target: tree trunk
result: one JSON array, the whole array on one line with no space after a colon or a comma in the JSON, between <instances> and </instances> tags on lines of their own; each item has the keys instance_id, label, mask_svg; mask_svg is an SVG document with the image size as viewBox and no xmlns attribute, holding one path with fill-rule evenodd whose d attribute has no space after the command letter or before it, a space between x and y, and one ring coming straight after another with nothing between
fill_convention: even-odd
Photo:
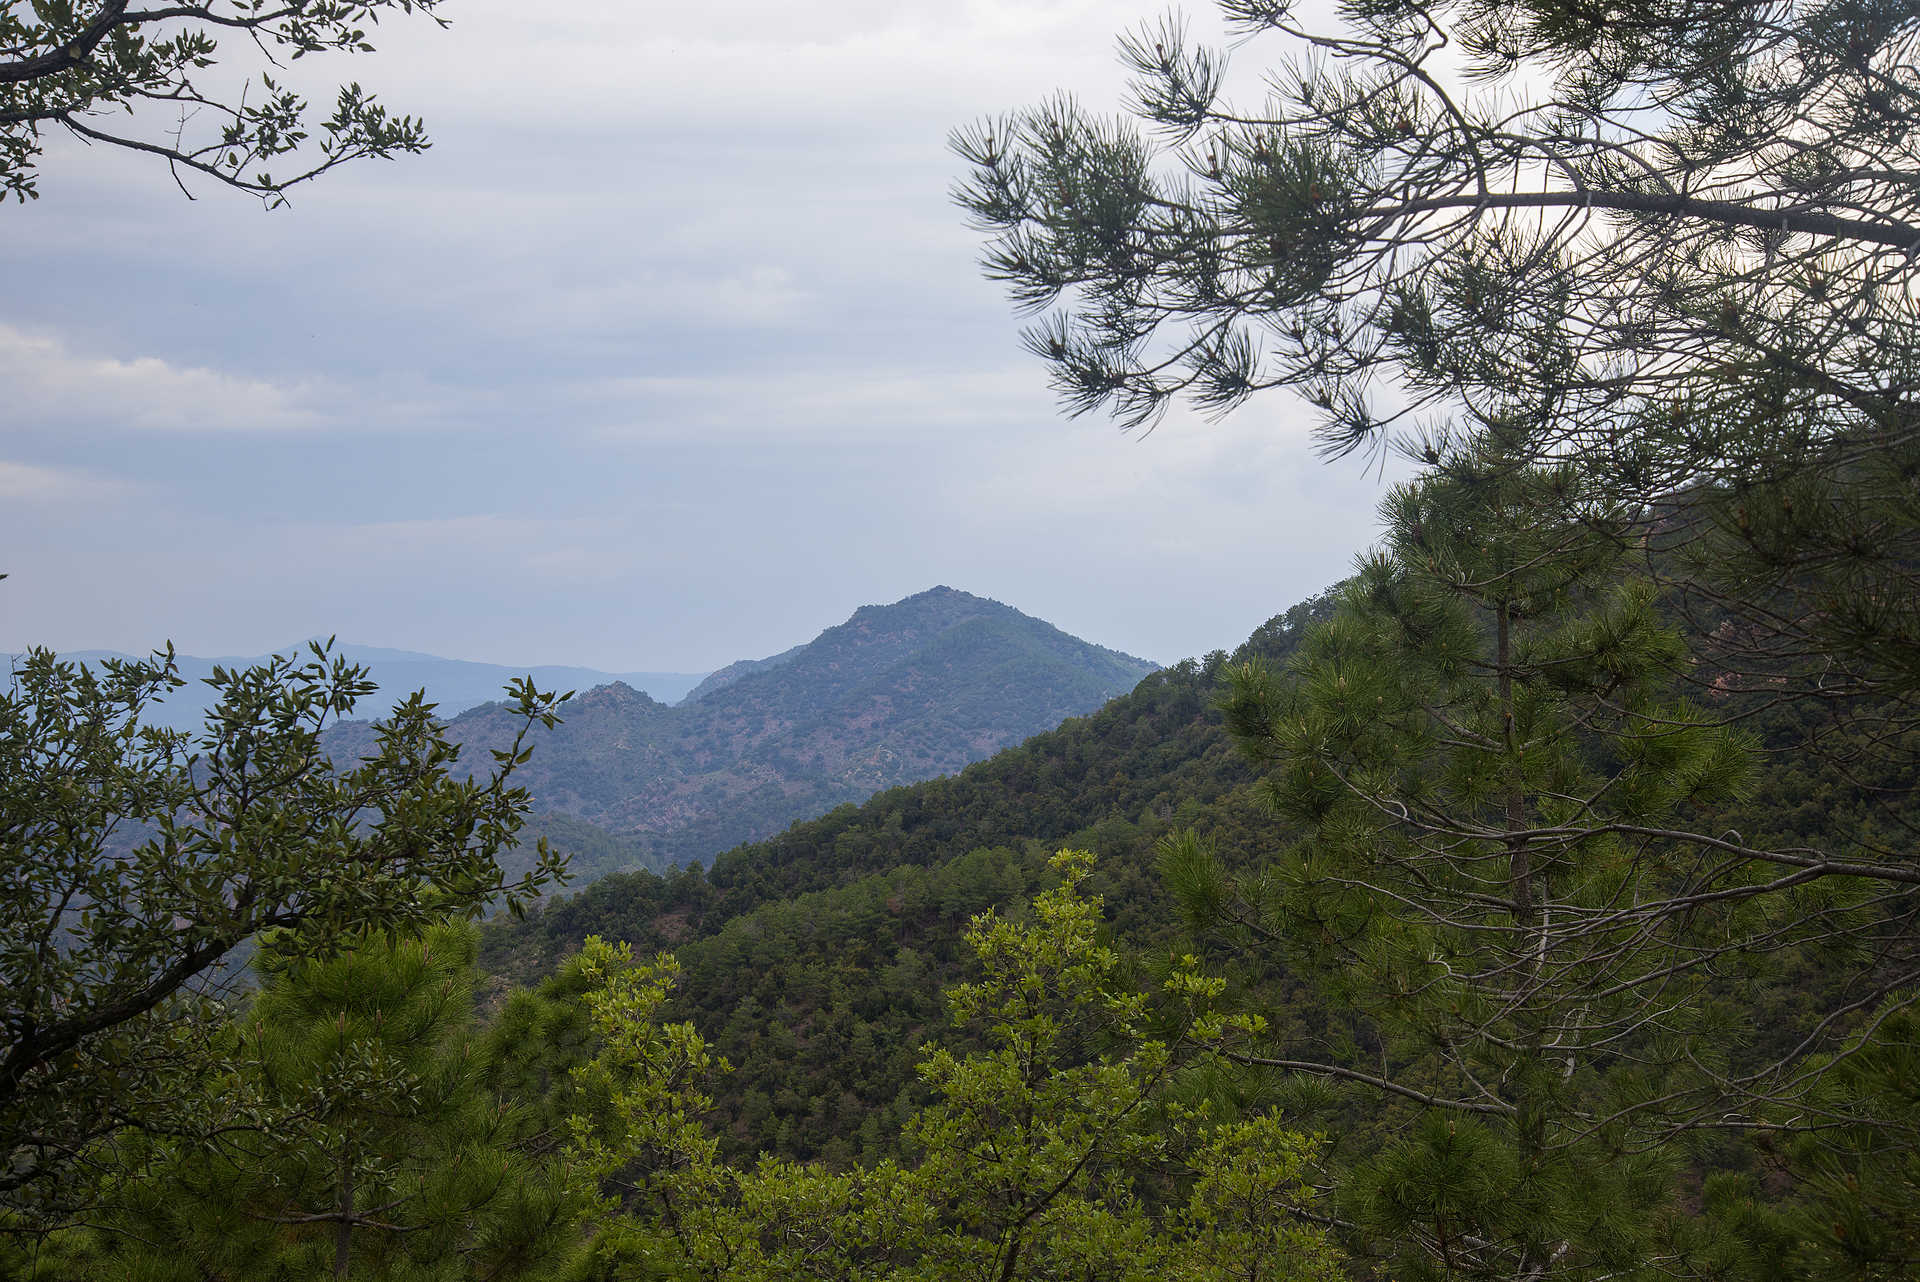
<instances>
[{"instance_id":1,"label":"tree trunk","mask_svg":"<svg viewBox=\"0 0 1920 1282\"><path fill-rule=\"evenodd\" d=\"M1518 755L1514 723L1509 606L1503 601L1496 612L1496 663L1498 698L1502 720L1502 735L1510 760ZM1507 839L1509 858L1509 881L1515 919L1523 929L1530 929L1535 921L1530 855L1525 838L1514 835ZM1524 796L1519 778L1509 780L1505 796L1506 829L1515 835L1525 828Z\"/></svg>"},{"instance_id":2,"label":"tree trunk","mask_svg":"<svg viewBox=\"0 0 1920 1282\"><path fill-rule=\"evenodd\" d=\"M349 1273L351 1235L355 1196L351 1154L350 1148L343 1148L339 1164L339 1178L337 1207L338 1215L334 1231L334 1276L337 1282L344 1282Z\"/></svg>"}]
</instances>

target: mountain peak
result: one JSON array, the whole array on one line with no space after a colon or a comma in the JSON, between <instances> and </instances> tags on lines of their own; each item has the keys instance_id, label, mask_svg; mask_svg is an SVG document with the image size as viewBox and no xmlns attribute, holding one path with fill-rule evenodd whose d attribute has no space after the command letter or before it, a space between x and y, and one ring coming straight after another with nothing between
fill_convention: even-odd
<instances>
[{"instance_id":1,"label":"mountain peak","mask_svg":"<svg viewBox=\"0 0 1920 1282\"><path fill-rule=\"evenodd\" d=\"M890 603L865 605L854 611L844 626L858 623L908 627L948 626L968 618L987 616L1024 620L1048 628L1052 627L1004 603L945 585L938 585ZM821 639L831 635L835 629L829 629Z\"/></svg>"},{"instance_id":2,"label":"mountain peak","mask_svg":"<svg viewBox=\"0 0 1920 1282\"><path fill-rule=\"evenodd\" d=\"M917 608L944 606L991 606L1003 609L1011 609L1001 603L944 585L938 585L887 604L873 604L862 606L853 613L853 618L884 612L910 612Z\"/></svg>"},{"instance_id":3,"label":"mountain peak","mask_svg":"<svg viewBox=\"0 0 1920 1282\"><path fill-rule=\"evenodd\" d=\"M678 706L665 707L623 687L602 687L578 697L520 774L539 806L604 829L657 865L709 860L722 850L892 786L950 773L1128 692L1157 665L1082 641L999 602L940 585L889 604L863 606L812 640L766 659L744 660L715 672ZM464 715L452 727L463 743L493 748L513 729L495 708Z\"/></svg>"}]
</instances>

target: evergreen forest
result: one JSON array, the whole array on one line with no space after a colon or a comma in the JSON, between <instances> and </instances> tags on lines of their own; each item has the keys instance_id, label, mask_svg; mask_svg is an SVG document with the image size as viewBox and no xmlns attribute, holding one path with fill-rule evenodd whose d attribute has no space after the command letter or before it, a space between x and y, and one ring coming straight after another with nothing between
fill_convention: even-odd
<instances>
[{"instance_id":1,"label":"evergreen forest","mask_svg":"<svg viewBox=\"0 0 1920 1282\"><path fill-rule=\"evenodd\" d=\"M974 760L970 706L918 669L886 690L917 717L885 745L953 772L898 785L816 744L824 813L714 855L610 872L623 848L589 822L649 823L604 746L564 727L668 711L619 686L573 698L517 680L501 701L449 723L420 695L357 724L369 673L328 644L211 674L204 724L182 731L148 715L183 683L171 653L79 664L40 648L16 659L0 714L0 1277L28 1280L1171 1282L1885 1282L1920 1277L1920 16L1914 0L1352 0L1335 18L1286 0L1220 0L1234 43L1200 45L1176 14L1121 37L1132 88L1119 118L1062 97L955 132L956 198L1066 407L1146 430L1179 404L1226 416L1258 398L1296 397L1333 468L1392 458L1407 478L1381 488L1376 541L1345 578L1225 648L1146 675L1095 710ZM0 19L0 175L26 188L47 95L154 93L213 46L151 37L125 5ZM1021 703L1007 673L1037 657L1080 693L1146 667L944 589L915 599L968 625L935 633L938 667ZM824 699L872 695L870 676L823 649L717 672L688 719L750 707L803 747ZM240 25L306 53L344 47L379 4L298 6L291 37L252 7ZM412 126L360 105L338 118L348 151L411 150ZM222 156L283 137L253 106L210 165L232 186L278 193ZM748 813L709 824L732 842L784 806L740 787ZM1265 95L1241 101L1232 63L1258 63ZM779 684L785 667L817 672L823 696ZM836 645L885 631L864 611Z\"/></svg>"}]
</instances>

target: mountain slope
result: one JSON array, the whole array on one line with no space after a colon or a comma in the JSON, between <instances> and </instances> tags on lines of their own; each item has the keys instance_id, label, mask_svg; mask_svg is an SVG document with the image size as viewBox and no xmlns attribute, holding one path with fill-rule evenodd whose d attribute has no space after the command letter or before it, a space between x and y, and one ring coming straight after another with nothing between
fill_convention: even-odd
<instances>
[{"instance_id":1,"label":"mountain slope","mask_svg":"<svg viewBox=\"0 0 1920 1282\"><path fill-rule=\"evenodd\" d=\"M736 1157L759 1151L846 1163L895 1155L899 1129L922 1097L912 1070L918 1048L941 1032L941 987L966 976L965 928L971 915L989 908L1013 914L1046 882L1046 856L1063 846L1091 849L1101 858L1094 882L1115 935L1148 972L1208 943L1187 937L1158 872L1160 838L1190 829L1231 869L1258 864L1292 837L1261 794L1257 771L1231 744L1216 707L1230 663L1256 657L1280 667L1331 603L1321 597L1270 621L1230 658L1221 652L1153 674L1125 696L949 777L892 789L719 856L708 871L613 876L485 934L482 957L498 976L536 982L591 934L631 942L639 956L671 949L683 968L670 1019L689 1019L736 1068L714 1092L728 1151ZM1885 833L1920 831L1920 792L1897 769L1867 777L1803 751L1831 710L1777 709L1751 723L1764 750L1750 799L1704 816L1703 831L1735 830L1760 846L1819 848L1877 822ZM1308 1059L1367 1068L1378 1049L1359 1014L1306 987L1270 952L1219 947L1207 963L1244 985L1271 1026L1272 1041ZM1722 1051L1755 1064L1785 1055L1829 1018L1840 998L1826 961L1814 953L1790 951L1774 959ZM1375 1145L1378 1098L1334 1094L1315 1106L1340 1109L1338 1143Z\"/></svg>"},{"instance_id":2,"label":"mountain slope","mask_svg":"<svg viewBox=\"0 0 1920 1282\"><path fill-rule=\"evenodd\" d=\"M884 1156L916 1100L915 1051L944 1021L939 988L964 974L963 930L972 913L1015 904L1045 884L1047 856L1062 845L1090 848L1102 857L1096 880L1117 935L1144 949L1174 939L1177 919L1155 873L1155 843L1171 829L1191 827L1206 836L1229 863L1242 864L1270 848L1277 835L1256 794L1253 770L1231 746L1214 705L1230 657L1219 653L1152 674L1124 696L952 775L890 790L721 855L709 870L608 876L571 898L554 900L522 923L495 923L482 946L487 966L522 983L536 981L591 933L631 941L640 955L673 949L684 970L672 1018L691 1018L737 1068L718 1084L719 1113L734 1155L763 1150L843 1161ZM1265 624L1233 657L1283 661L1327 603L1316 599Z\"/></svg>"},{"instance_id":3,"label":"mountain slope","mask_svg":"<svg viewBox=\"0 0 1920 1282\"><path fill-rule=\"evenodd\" d=\"M589 690L569 704L561 727L534 736L535 753L518 777L532 790L537 808L591 824L631 851L629 863L657 867L696 861L888 787L950 773L1085 712L1132 688L1155 665L1079 640L1003 604L940 586L887 606L867 606L805 645L766 660L725 669L680 706L669 707L622 683ZM498 705L471 710L449 725L474 762L509 743L516 721ZM608 866L594 860L575 870L588 878Z\"/></svg>"}]
</instances>

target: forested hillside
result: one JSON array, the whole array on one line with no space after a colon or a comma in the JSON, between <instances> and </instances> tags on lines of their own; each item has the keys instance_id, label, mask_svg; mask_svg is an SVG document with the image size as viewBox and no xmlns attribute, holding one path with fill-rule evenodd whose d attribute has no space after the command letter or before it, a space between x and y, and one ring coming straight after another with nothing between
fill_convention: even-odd
<instances>
[{"instance_id":1,"label":"forested hillside","mask_svg":"<svg viewBox=\"0 0 1920 1282\"><path fill-rule=\"evenodd\" d=\"M469 980L464 942L436 937L414 962L375 953L327 980L354 1002L342 1038L406 1037L417 1023L443 1048L481 1034L462 1004L470 982L489 1018L484 1052L453 1076L423 1060L450 1111L375 1161L421 1160L408 1146L460 1143L455 1119L492 1091L517 1109L479 1132L518 1192L474 1203L505 1250L529 1261L565 1257L569 1238L541 1236L581 1210L557 1169L544 1164L565 1109L614 1107L565 1085L601 1045L587 1026L597 975L624 974L590 938L627 942L634 958L671 952L674 978L647 999L647 1025L683 1019L731 1069L704 1069L698 1111L731 1169L747 1170L758 1155L858 1172L916 1160L919 1129L946 1096L922 1066L933 1043L978 1055L991 1045L942 998L978 971L980 914L1030 922L1028 904L1060 892L1051 854L1065 845L1093 852L1086 889L1102 898L1100 938L1115 945L1113 981L1127 991L1177 982L1189 952L1232 981L1223 1004L1265 1023L1239 1040L1257 1058L1304 1058L1367 1077L1388 1071L1427 1090L1447 1080L1391 1049L1376 1016L1338 1001L1288 962L1288 947L1246 946L1228 931L1194 933L1175 867L1181 849L1202 848L1228 872L1254 872L1302 831L1272 814L1258 769L1222 723L1240 677L1263 664L1304 670L1302 646L1325 634L1338 602L1326 596L1279 615L1238 649L1155 673L1109 705L945 778L891 790L720 856L711 870L618 874L483 932L477 953L487 976ZM1835 827L1909 824L1920 816L1901 781L1824 766L1803 750L1815 739L1837 753L1847 729L1799 708L1760 711L1762 765L1750 798L1700 818L1711 826L1793 846L1832 842ZM1337 1079L1309 1090L1299 1079L1247 1068L1210 1081L1240 1116L1280 1107L1320 1134L1298 1174L1331 1189L1405 1146L1421 1124L1419 1108ZM1849 999L1816 950L1788 949L1708 996L1727 1007L1726 1049L1748 1067L1793 1048ZM1720 1191L1711 1207L1774 1233L1788 1213L1744 1198L1776 1160L1736 1138L1708 1132L1638 1172L1646 1214L1672 1215L1661 1189L1707 1184ZM264 1207L285 1178L266 1163L291 1161L310 1185L319 1152L175 1160L177 1197ZM96 1261L82 1239L65 1238L50 1260L110 1273L129 1249L104 1238ZM237 1228L192 1244L199 1258L255 1258L272 1247ZM275 961L262 1003L331 1002L287 988L322 976ZM128 1212L139 1234L203 1233L155 1200ZM362 1252L396 1250L370 1222ZM287 1057L298 1044L262 1040L260 1054ZM446 1194L422 1192L421 1214Z\"/></svg>"},{"instance_id":2,"label":"forested hillside","mask_svg":"<svg viewBox=\"0 0 1920 1282\"><path fill-rule=\"evenodd\" d=\"M1156 844L1174 829L1201 832L1235 863L1248 862L1279 839L1253 791L1256 774L1228 741L1217 705L1228 666L1255 656L1282 662L1328 603L1323 599L1301 604L1263 627L1232 656L1222 652L1150 675L1127 695L949 777L898 788L718 856L709 872L618 874L544 905L521 924L495 924L483 938L483 964L520 983L535 982L593 935L630 941L639 953L673 950L684 968L675 1016L692 1019L737 1068L717 1089L731 1149L850 1159L884 1151L914 1099L910 1072L919 1045L941 1021L940 989L957 978L966 954L960 936L974 913L1017 905L1044 884L1047 857L1062 846L1085 847L1101 857L1095 879L1122 938L1149 951L1181 937L1176 913L1159 881Z\"/></svg>"},{"instance_id":3,"label":"forested hillside","mask_svg":"<svg viewBox=\"0 0 1920 1282\"><path fill-rule=\"evenodd\" d=\"M724 1151L744 1161L756 1152L843 1165L893 1156L902 1124L926 1099L913 1073L920 1045L946 1028L940 990L964 977L969 954L961 936L975 913L1015 911L1048 883L1047 857L1061 846L1086 848L1101 857L1092 883L1105 898L1113 933L1146 972L1159 972L1182 950L1197 949L1241 984L1235 999L1267 1016L1285 1055L1366 1069L1384 1049L1371 1022L1333 1004L1280 964L1283 949L1248 954L1219 936L1193 935L1164 874L1171 837L1190 838L1229 869L1254 869L1298 836L1261 796L1260 773L1235 746L1220 712L1234 673L1253 661L1284 667L1309 628L1330 618L1334 598L1322 596L1273 619L1238 649L1167 668L1097 711L946 778L889 791L719 856L710 870L612 875L578 894L549 901L522 923L496 923L482 938L483 965L518 983L538 982L592 935L630 941L639 954L670 950L679 959L682 980L668 1012L697 1026L735 1068L713 1088ZM1808 709L1773 707L1758 714L1762 756L1750 800L1698 816L1704 824L1787 847L1819 847L1854 829L1920 824L1920 805L1909 784L1883 771L1869 779L1808 756L1808 743L1842 732ZM1719 992L1741 1031L1728 1030L1724 1049L1749 1068L1788 1052L1848 999L1816 951L1786 951ZM1374 1153L1392 1130L1366 1094L1335 1089L1309 1096L1279 1095L1310 1114L1347 1158ZM1754 1155L1704 1140L1693 1152L1698 1172L1751 1166Z\"/></svg>"},{"instance_id":4,"label":"forested hillside","mask_svg":"<svg viewBox=\"0 0 1920 1282\"><path fill-rule=\"evenodd\" d=\"M699 914L684 925L690 930L802 894L834 890L900 867L932 868L976 849L1034 844L1051 849L1104 823L1104 832L1136 850L1139 825L1158 831L1187 822L1245 788L1257 777L1225 737L1217 704L1226 665L1257 654L1283 660L1304 628L1327 609L1324 599L1298 605L1260 629L1233 656L1224 651L1161 670L1089 715L1078 717L947 777L885 791L858 806L845 805L775 836L719 854L705 874L613 876L575 895L554 899L526 922L487 937L487 956L525 979L542 973L587 934L644 929L673 885L676 908Z\"/></svg>"}]
</instances>

